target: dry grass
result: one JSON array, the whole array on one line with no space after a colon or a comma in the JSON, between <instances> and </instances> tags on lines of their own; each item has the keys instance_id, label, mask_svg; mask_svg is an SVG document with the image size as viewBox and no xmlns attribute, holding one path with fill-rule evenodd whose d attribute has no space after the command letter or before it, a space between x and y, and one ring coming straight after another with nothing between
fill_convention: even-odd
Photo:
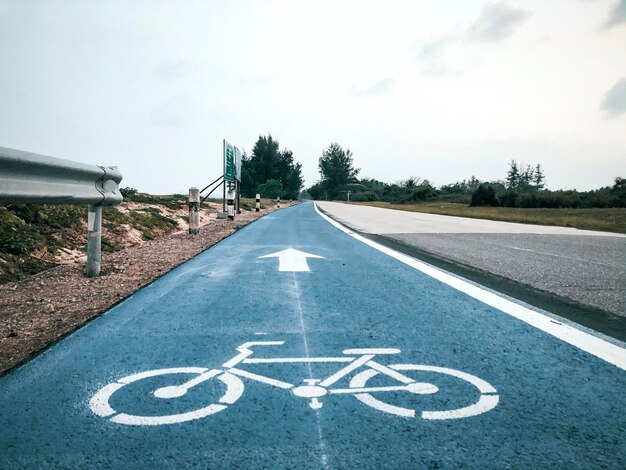
<instances>
[{"instance_id":1,"label":"dry grass","mask_svg":"<svg viewBox=\"0 0 626 470\"><path fill-rule=\"evenodd\" d=\"M455 216L542 225L550 225L570 227L582 229L622 233L626 233L626 208L565 209L532 209L497 207L472 207L462 204L435 202L415 204L394 204L383 202L354 203L356 204L415 212L419 212Z\"/></svg>"}]
</instances>

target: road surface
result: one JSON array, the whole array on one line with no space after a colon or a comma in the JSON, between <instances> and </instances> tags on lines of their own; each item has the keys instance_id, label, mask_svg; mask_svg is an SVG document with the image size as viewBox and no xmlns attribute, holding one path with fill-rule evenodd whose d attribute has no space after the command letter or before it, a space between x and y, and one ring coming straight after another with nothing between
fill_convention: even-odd
<instances>
[{"instance_id":1,"label":"road surface","mask_svg":"<svg viewBox=\"0 0 626 470\"><path fill-rule=\"evenodd\" d=\"M319 215L311 202L270 214L248 226L148 286L0 380L0 468L356 468L626 468L626 352L623 343L604 341L348 232Z\"/></svg>"},{"instance_id":2,"label":"road surface","mask_svg":"<svg viewBox=\"0 0 626 470\"><path fill-rule=\"evenodd\" d=\"M552 310L564 299L566 304L560 314L569 316L570 311L576 316L573 320L585 322L591 316L598 315L604 324L595 324L592 317L589 325L610 334L612 329L619 329L619 339L626 339L625 297L626 287L626 235L570 228L522 224L428 214L320 201L319 206L334 218L382 242L388 240L416 249L415 255L431 255L437 259L424 258L428 261L447 260L461 267L469 267L469 271L460 271L461 275L471 276L473 272L491 275L496 289L503 290L501 279L510 280L521 286L509 293L517 298L525 295L524 300ZM479 276L476 280L485 283L488 279ZM444 265L448 269L454 269L453 265ZM526 285L533 289L523 289Z\"/></svg>"}]
</instances>

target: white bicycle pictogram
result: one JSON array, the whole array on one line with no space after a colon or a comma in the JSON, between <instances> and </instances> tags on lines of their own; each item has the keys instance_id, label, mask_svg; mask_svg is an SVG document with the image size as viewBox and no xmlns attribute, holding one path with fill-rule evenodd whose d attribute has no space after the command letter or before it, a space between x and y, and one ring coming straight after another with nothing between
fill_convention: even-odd
<instances>
[{"instance_id":1,"label":"white bicycle pictogram","mask_svg":"<svg viewBox=\"0 0 626 470\"><path fill-rule=\"evenodd\" d=\"M134 425L159 425L179 423L199 419L224 410L238 400L244 392L244 378L289 391L295 396L311 400L308 405L314 409L322 408L321 398L328 395L352 395L362 403L382 412L413 419L417 414L414 409L393 405L376 397L391 392L406 392L419 395L433 394L439 391L438 387L431 383L416 381L402 372L412 371L433 372L461 379L476 388L480 394L477 401L461 408L446 410L420 411L421 419L432 420L460 419L479 415L495 408L500 400L496 389L486 381L468 373L444 367L414 364L399 364L383 365L373 359L378 355L391 355L400 353L400 349L384 348L345 349L340 357L282 358L267 358L251 357L255 353L251 348L257 346L282 346L285 341L258 341L245 343L237 348L238 354L223 364L221 369L210 369L199 367L188 367L151 370L124 377L101 388L90 400L89 406L95 414L117 424ZM122 388L138 381L155 377L170 375L188 375L192 377L183 383L159 388L152 392L153 396L160 399L175 399L186 395L189 390L204 382L214 379L225 385L225 392L218 401L188 412L156 416L139 416L116 411L110 404L111 397ZM269 377L244 370L239 367L244 364L284 364L288 363L348 363L345 367L324 379L303 379L303 385L296 385ZM384 386L367 386L368 381L381 374L396 381L398 385ZM358 369L365 369L356 373L350 380L347 388L332 388L336 383Z\"/></svg>"}]
</instances>

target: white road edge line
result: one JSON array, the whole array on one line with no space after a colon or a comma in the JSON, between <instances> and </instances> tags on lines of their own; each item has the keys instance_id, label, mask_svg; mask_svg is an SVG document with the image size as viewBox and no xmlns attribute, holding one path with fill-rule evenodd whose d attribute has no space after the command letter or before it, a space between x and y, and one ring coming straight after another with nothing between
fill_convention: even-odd
<instances>
[{"instance_id":1,"label":"white road edge line","mask_svg":"<svg viewBox=\"0 0 626 470\"><path fill-rule=\"evenodd\" d=\"M586 352L591 354L621 369L626 371L626 349L565 324L557 324L549 317L508 300L459 278L453 276L441 270L368 239L354 232L321 212L315 203L315 211L325 220L333 226L357 240L391 257L484 303L495 308Z\"/></svg>"}]
</instances>

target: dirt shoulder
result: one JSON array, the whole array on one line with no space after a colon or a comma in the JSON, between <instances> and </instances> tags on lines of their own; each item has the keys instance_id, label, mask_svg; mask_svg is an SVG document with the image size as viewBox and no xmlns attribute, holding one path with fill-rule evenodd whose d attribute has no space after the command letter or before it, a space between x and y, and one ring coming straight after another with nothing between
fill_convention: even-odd
<instances>
[{"instance_id":1,"label":"dirt shoulder","mask_svg":"<svg viewBox=\"0 0 626 470\"><path fill-rule=\"evenodd\" d=\"M417 212L477 219L482 219L526 224L568 227L586 230L610 232L626 234L626 208L621 207L605 208L532 208L488 207L482 206L472 207L467 204L440 202L430 202L410 204L393 204L385 202L374 202L353 203L349 204L361 205L412 212Z\"/></svg>"},{"instance_id":2,"label":"dirt shoulder","mask_svg":"<svg viewBox=\"0 0 626 470\"><path fill-rule=\"evenodd\" d=\"M59 266L21 280L0 286L0 376L107 310L139 289L233 233L240 228L277 209L269 208L258 212L242 212L234 221L213 219L203 226L199 235L193 236L183 233L177 233L110 253L103 253L101 276L91 279L84 276L84 262Z\"/></svg>"}]
</instances>

